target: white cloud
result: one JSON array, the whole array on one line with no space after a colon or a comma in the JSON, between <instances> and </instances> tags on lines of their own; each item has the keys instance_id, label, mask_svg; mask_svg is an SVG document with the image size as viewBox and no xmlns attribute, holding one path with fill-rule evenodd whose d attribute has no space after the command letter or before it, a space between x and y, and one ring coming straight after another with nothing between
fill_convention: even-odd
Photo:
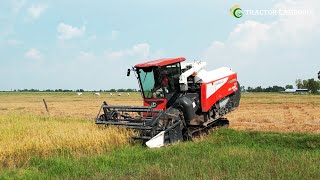
<instances>
[{"instance_id":1,"label":"white cloud","mask_svg":"<svg viewBox=\"0 0 320 180\"><path fill-rule=\"evenodd\" d=\"M257 22L253 21L247 21L241 24L240 24L235 28L233 32L231 32L229 38L229 42L232 42L235 47L244 50L255 50L259 45L261 43L268 40L268 32L270 28L270 25Z\"/></svg>"},{"instance_id":2,"label":"white cloud","mask_svg":"<svg viewBox=\"0 0 320 180\"><path fill-rule=\"evenodd\" d=\"M105 50L105 55L107 60L113 60L121 58L125 56L126 55L125 51L119 50L121 51L117 51L107 50L106 52Z\"/></svg>"},{"instance_id":3,"label":"white cloud","mask_svg":"<svg viewBox=\"0 0 320 180\"><path fill-rule=\"evenodd\" d=\"M25 54L25 57L29 59L39 60L42 59L42 55L40 51L34 48L29 49Z\"/></svg>"},{"instance_id":4,"label":"white cloud","mask_svg":"<svg viewBox=\"0 0 320 180\"><path fill-rule=\"evenodd\" d=\"M111 33L111 38L112 40L116 40L118 37L120 33L121 32L117 31L113 30Z\"/></svg>"},{"instance_id":5,"label":"white cloud","mask_svg":"<svg viewBox=\"0 0 320 180\"><path fill-rule=\"evenodd\" d=\"M139 43L141 44L137 44L132 47L132 49L128 51L128 54L133 55L137 55L143 57L144 59L148 57L150 53L150 45L147 43Z\"/></svg>"},{"instance_id":6,"label":"white cloud","mask_svg":"<svg viewBox=\"0 0 320 180\"><path fill-rule=\"evenodd\" d=\"M274 39L282 39L281 43L292 45L299 46L299 44L307 41L312 41L315 35L318 35L320 32L320 16L319 11L320 1L316 0L294 1L290 1L286 0L288 1L283 1L276 4L275 7L277 9L290 9L303 10L307 10L311 12L310 14L302 15L295 15L281 16L277 21L273 23L273 33Z\"/></svg>"},{"instance_id":7,"label":"white cloud","mask_svg":"<svg viewBox=\"0 0 320 180\"><path fill-rule=\"evenodd\" d=\"M272 25L249 20L237 25L234 29L229 35L228 39L223 42L217 41L213 41L209 47L205 51L203 55L203 59L222 58L227 58L234 59L230 57L237 54L238 55L242 53L252 53L259 50L259 49L263 43L266 43L272 39L269 34L272 29Z\"/></svg>"},{"instance_id":8,"label":"white cloud","mask_svg":"<svg viewBox=\"0 0 320 180\"><path fill-rule=\"evenodd\" d=\"M7 44L11 46L17 46L23 44L23 42L19 40L13 39L9 39L8 41L7 39Z\"/></svg>"},{"instance_id":9,"label":"white cloud","mask_svg":"<svg viewBox=\"0 0 320 180\"><path fill-rule=\"evenodd\" d=\"M316 9L315 8L320 6L320 2L316 0L296 1L289 0L285 0L274 5L274 9L286 9L290 10L295 9L303 9L308 10L315 13L303 15L280 15L277 20L267 23L263 23L251 20L246 21L237 25L234 29L229 35L228 39L224 42L218 42L230 48L236 48L242 50L257 50L257 48L261 48L266 44L270 45L276 42L283 47L293 46L305 43L308 41L313 40L315 36L319 35L320 29L320 15L316 13Z\"/></svg>"},{"instance_id":10,"label":"white cloud","mask_svg":"<svg viewBox=\"0 0 320 180\"><path fill-rule=\"evenodd\" d=\"M84 51L80 51L80 57L94 57L94 54L91 52Z\"/></svg>"},{"instance_id":11,"label":"white cloud","mask_svg":"<svg viewBox=\"0 0 320 180\"><path fill-rule=\"evenodd\" d=\"M57 32L59 33L58 38L62 40L68 40L74 38L80 37L83 36L86 30L86 27L84 26L80 27L82 28L74 27L72 26L64 23L60 23L57 27Z\"/></svg>"},{"instance_id":12,"label":"white cloud","mask_svg":"<svg viewBox=\"0 0 320 180\"><path fill-rule=\"evenodd\" d=\"M80 51L79 55L77 59L80 60L88 61L93 60L96 58L95 54L92 52L84 51Z\"/></svg>"},{"instance_id":13,"label":"white cloud","mask_svg":"<svg viewBox=\"0 0 320 180\"><path fill-rule=\"evenodd\" d=\"M277 84L282 85L286 83L294 82L295 78L307 78L313 77L314 68L318 63L316 59L320 58L314 47L320 39L320 14L317 14L315 8L320 6L320 1L315 0L297 1L290 1L284 0L274 5L274 8L289 9L307 9L315 13L302 15L287 15L278 16L276 20L266 23L250 20L244 22L239 24L234 28L225 41L213 41L209 47L204 51L202 59L209 62L215 60L215 67L225 66L229 66L239 73L240 80L244 81L245 84L264 85L272 85Z\"/></svg>"},{"instance_id":14,"label":"white cloud","mask_svg":"<svg viewBox=\"0 0 320 180\"><path fill-rule=\"evenodd\" d=\"M95 35L92 35L87 39L92 40L96 40L97 38L98 37L94 34Z\"/></svg>"},{"instance_id":15,"label":"white cloud","mask_svg":"<svg viewBox=\"0 0 320 180\"><path fill-rule=\"evenodd\" d=\"M141 43L133 46L132 48L123 50L116 51L108 50L105 53L105 57L109 60L113 60L125 57L125 56L132 57L138 57L141 59L145 59L149 57L150 53L150 45L147 43Z\"/></svg>"},{"instance_id":16,"label":"white cloud","mask_svg":"<svg viewBox=\"0 0 320 180\"><path fill-rule=\"evenodd\" d=\"M23 8L26 3L26 0L15 0L11 1L12 3L12 8L13 12L17 14L18 13L19 13L22 8Z\"/></svg>"},{"instance_id":17,"label":"white cloud","mask_svg":"<svg viewBox=\"0 0 320 180\"><path fill-rule=\"evenodd\" d=\"M36 19L40 17L45 11L48 7L47 5L41 4L34 4L30 6L27 10L28 14L31 18Z\"/></svg>"}]
</instances>

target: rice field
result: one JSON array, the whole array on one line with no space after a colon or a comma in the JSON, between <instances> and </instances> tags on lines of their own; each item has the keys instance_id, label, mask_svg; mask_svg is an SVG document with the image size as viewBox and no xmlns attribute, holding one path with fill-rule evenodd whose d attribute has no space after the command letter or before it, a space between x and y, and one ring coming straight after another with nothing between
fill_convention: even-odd
<instances>
[{"instance_id":1,"label":"rice field","mask_svg":"<svg viewBox=\"0 0 320 180\"><path fill-rule=\"evenodd\" d=\"M0 167L21 167L33 157L46 157L58 155L80 157L86 155L100 154L121 147L126 146L131 132L118 128L98 128L91 122L87 120L77 118L61 117L54 117L34 115L14 114L9 114L5 115L0 115Z\"/></svg>"},{"instance_id":2,"label":"rice field","mask_svg":"<svg viewBox=\"0 0 320 180\"><path fill-rule=\"evenodd\" d=\"M320 133L320 95L306 95L284 94L244 94L242 97L239 109L238 109L227 116L230 121L231 128L239 130L273 131L278 132L293 132L316 133Z\"/></svg>"},{"instance_id":3,"label":"rice field","mask_svg":"<svg viewBox=\"0 0 320 180\"><path fill-rule=\"evenodd\" d=\"M94 119L98 112L101 104L104 100L113 105L142 105L142 100L139 93L131 93L130 96L112 96L108 93L101 93L101 96L96 96L92 93L88 92L80 96L75 93L0 93L0 167L7 167L12 168L24 166L33 157L45 158L57 155L80 157L90 155L102 154L120 147L128 146L129 138L132 132L122 129L98 127L94 124ZM226 116L230 122L230 128L240 130L248 130L290 132L320 133L320 96L310 95L259 94L243 94L241 100L240 107L235 111ZM49 114L46 110L43 103L44 98L48 104Z\"/></svg>"},{"instance_id":4,"label":"rice field","mask_svg":"<svg viewBox=\"0 0 320 180\"><path fill-rule=\"evenodd\" d=\"M13 168L22 166L26 163L33 157L48 157L58 155L77 157L104 153L112 150L116 148L123 147L128 145L129 139L133 132L120 128L111 128L97 127L93 120L95 112L99 111L100 100L89 97L74 97L73 94L25 93L0 93L0 167L8 167ZM47 112L42 101L43 98L46 98L49 109L49 115ZM82 102L79 98L84 98Z\"/></svg>"},{"instance_id":5,"label":"rice field","mask_svg":"<svg viewBox=\"0 0 320 180\"><path fill-rule=\"evenodd\" d=\"M241 98L240 107L226 117L230 120L230 127L234 129L243 130L273 131L284 132L297 132L320 133L320 95L304 95L284 94L251 93L243 94ZM105 100L108 104L115 105L143 105L140 93L131 93L130 96L112 96L108 93L101 93L101 96L95 96L94 93L87 92L80 96L75 93L0 93L0 115L16 113L26 113L40 115L47 115L42 99L46 100L48 105L50 116L78 118L93 120L97 114L101 104Z\"/></svg>"}]
</instances>

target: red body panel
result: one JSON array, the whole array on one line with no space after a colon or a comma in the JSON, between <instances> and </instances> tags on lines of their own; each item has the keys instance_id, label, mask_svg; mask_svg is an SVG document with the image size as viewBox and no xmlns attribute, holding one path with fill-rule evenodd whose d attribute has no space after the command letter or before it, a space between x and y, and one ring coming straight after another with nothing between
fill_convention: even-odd
<instances>
[{"instance_id":1,"label":"red body panel","mask_svg":"<svg viewBox=\"0 0 320 180\"><path fill-rule=\"evenodd\" d=\"M238 88L237 78L237 74L235 73L230 75L213 81L208 83L205 83L201 84L201 103L202 111L204 112L208 112L213 105L219 100L235 92L239 87Z\"/></svg>"},{"instance_id":2,"label":"red body panel","mask_svg":"<svg viewBox=\"0 0 320 180\"><path fill-rule=\"evenodd\" d=\"M145 98L144 101L144 106L149 107L150 105L151 107L154 102L157 105L154 107L152 107L152 109L163 110L167 109L166 108L167 100L164 98L155 98L157 99L149 98ZM152 116L152 114L150 113L145 113L144 111L143 116Z\"/></svg>"},{"instance_id":3,"label":"red body panel","mask_svg":"<svg viewBox=\"0 0 320 180\"><path fill-rule=\"evenodd\" d=\"M139 64L136 64L135 67L137 68L150 67L165 66L171 64L178 63L176 62L181 62L187 60L183 57L179 57L181 58L168 58L156 60L143 63Z\"/></svg>"},{"instance_id":4,"label":"red body panel","mask_svg":"<svg viewBox=\"0 0 320 180\"><path fill-rule=\"evenodd\" d=\"M154 109L160 110L164 110L166 109L167 101L165 98L145 98L144 101L144 106L152 106L153 110ZM153 107L155 105L157 106Z\"/></svg>"}]
</instances>

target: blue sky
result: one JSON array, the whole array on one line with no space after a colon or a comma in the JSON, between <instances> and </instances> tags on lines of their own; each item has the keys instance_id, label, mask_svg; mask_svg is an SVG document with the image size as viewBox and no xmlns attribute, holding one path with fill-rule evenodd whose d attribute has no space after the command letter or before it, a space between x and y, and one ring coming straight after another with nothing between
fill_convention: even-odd
<instances>
[{"instance_id":1,"label":"blue sky","mask_svg":"<svg viewBox=\"0 0 320 180\"><path fill-rule=\"evenodd\" d=\"M240 83L245 86L261 86L294 84L296 78L315 78L320 68L319 42L320 38L320 15L316 13L319 9L320 3L316 0L295 0L251 1L250 0L228 1L202 0L198 1L185 0L171 1L167 0L105 1L64 1L0 0L0 90L31 88L44 89L77 89L81 88L91 90L118 88L138 88L137 81L133 77L126 77L126 69L140 62L166 57L186 57L189 61L202 60L208 63L207 70L228 66L238 73ZM238 19L231 16L228 11L234 4L239 4L242 9L305 9L314 13L303 15L281 15L271 16L265 15L255 16L245 15Z\"/></svg>"}]
</instances>

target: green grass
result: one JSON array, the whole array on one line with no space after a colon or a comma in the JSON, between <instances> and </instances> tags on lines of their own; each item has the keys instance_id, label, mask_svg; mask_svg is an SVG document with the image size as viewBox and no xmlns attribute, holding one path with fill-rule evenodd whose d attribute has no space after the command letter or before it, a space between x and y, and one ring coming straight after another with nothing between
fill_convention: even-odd
<instances>
[{"instance_id":1,"label":"green grass","mask_svg":"<svg viewBox=\"0 0 320 180\"><path fill-rule=\"evenodd\" d=\"M39 158L35 157L30 160L28 164L16 169L3 169L0 173L0 179L66 179L89 179L190 179L296 179L320 179L320 173L319 165L320 159L320 135L316 135L293 133L246 132L227 129L221 129L211 133L207 138L193 142L181 143L158 149L150 149L137 145L123 148L99 155L95 156L88 156L77 158L70 156L57 156L46 158Z\"/></svg>"}]
</instances>

